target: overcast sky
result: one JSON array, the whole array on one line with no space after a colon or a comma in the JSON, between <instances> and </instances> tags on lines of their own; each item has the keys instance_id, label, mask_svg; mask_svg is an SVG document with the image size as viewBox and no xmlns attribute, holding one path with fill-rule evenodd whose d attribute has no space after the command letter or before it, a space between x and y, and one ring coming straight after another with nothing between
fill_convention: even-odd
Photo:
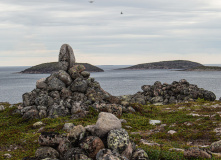
<instances>
[{"instance_id":1,"label":"overcast sky","mask_svg":"<svg viewBox=\"0 0 221 160\"><path fill-rule=\"evenodd\" d=\"M221 0L117 0L95 0L92 4L87 0L0 0L0 66L33 66L41 63L57 61L60 47L62 44L67 43L72 46L77 62L85 62L97 65L137 64L167 60L189 60L199 62L205 64L221 64Z\"/></svg>"}]
</instances>

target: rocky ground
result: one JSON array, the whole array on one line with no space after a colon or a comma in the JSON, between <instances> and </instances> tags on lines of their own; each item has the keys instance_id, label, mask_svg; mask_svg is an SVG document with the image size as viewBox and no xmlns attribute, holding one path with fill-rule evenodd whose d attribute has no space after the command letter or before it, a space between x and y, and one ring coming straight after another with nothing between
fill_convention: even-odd
<instances>
[{"instance_id":1,"label":"rocky ground","mask_svg":"<svg viewBox=\"0 0 221 160\"><path fill-rule=\"evenodd\" d=\"M153 160L158 159L189 159L189 157L193 157L193 159L198 159L197 157L209 158L214 159L219 159L221 150L220 145L221 126L220 122L221 118L221 102L217 101L211 102L199 99L195 102L181 103L166 105L155 105L151 104L147 105L143 105L135 103L130 106L137 112L124 113L118 117L121 122L119 129L122 127L128 134L130 141L136 144L136 148L141 148L146 152L149 158ZM81 128L90 131L90 136L102 137L98 132L96 136L89 128L88 125L96 125L98 120L98 113L92 108L90 108L89 113L83 118L74 119L69 116L53 118L44 118L40 120L35 119L27 121L23 119L21 115L14 112L20 104L15 105L11 105L7 103L1 103L0 106L0 140L0 159L8 158L16 160L26 157L32 157L38 155L36 152L42 145L39 140L41 136L48 132L55 132L64 137L70 135L71 131L67 128L67 124L71 124L72 127L82 126ZM107 142L101 138L106 149L114 150L107 146ZM84 148L83 150L84 156L90 157ZM86 141L84 135L81 143ZM116 156L112 151L107 152ZM103 151L101 155L104 156Z\"/></svg>"}]
</instances>

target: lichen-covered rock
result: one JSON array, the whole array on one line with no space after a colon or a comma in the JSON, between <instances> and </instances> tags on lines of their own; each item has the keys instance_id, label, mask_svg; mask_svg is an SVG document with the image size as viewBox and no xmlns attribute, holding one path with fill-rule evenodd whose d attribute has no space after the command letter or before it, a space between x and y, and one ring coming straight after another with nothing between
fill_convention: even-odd
<instances>
[{"instance_id":1,"label":"lichen-covered rock","mask_svg":"<svg viewBox=\"0 0 221 160\"><path fill-rule=\"evenodd\" d=\"M57 147L62 140L62 138L58 133L50 132L42 132L38 139L39 145L44 146Z\"/></svg>"},{"instance_id":2,"label":"lichen-covered rock","mask_svg":"<svg viewBox=\"0 0 221 160\"><path fill-rule=\"evenodd\" d=\"M142 149L138 148L138 149L134 151L132 156L131 160L149 160L149 158L146 152Z\"/></svg>"},{"instance_id":3,"label":"lichen-covered rock","mask_svg":"<svg viewBox=\"0 0 221 160\"><path fill-rule=\"evenodd\" d=\"M96 154L97 154L99 150L104 148L104 145L102 141L99 137L91 136L86 137L80 144L80 147L86 152L89 157L93 159L96 158Z\"/></svg>"},{"instance_id":4,"label":"lichen-covered rock","mask_svg":"<svg viewBox=\"0 0 221 160\"><path fill-rule=\"evenodd\" d=\"M76 148L71 148L66 152L65 153L63 157L64 157L64 160L75 160L75 157L78 155L82 155L80 154L85 155L86 154L81 148L75 147Z\"/></svg>"},{"instance_id":5,"label":"lichen-covered rock","mask_svg":"<svg viewBox=\"0 0 221 160\"><path fill-rule=\"evenodd\" d=\"M204 158L208 159L212 158L212 155L208 152L205 150L204 150L197 148L193 147L193 148L188 149L184 151L184 157L187 158Z\"/></svg>"},{"instance_id":6,"label":"lichen-covered rock","mask_svg":"<svg viewBox=\"0 0 221 160\"><path fill-rule=\"evenodd\" d=\"M57 148L57 152L58 150L59 152L62 156L71 148L71 144L69 140L65 138L63 138L60 142Z\"/></svg>"},{"instance_id":7,"label":"lichen-covered rock","mask_svg":"<svg viewBox=\"0 0 221 160\"><path fill-rule=\"evenodd\" d=\"M96 160L128 160L126 157L122 156L118 153L115 152L114 154L110 149L102 149L97 153L96 158Z\"/></svg>"},{"instance_id":8,"label":"lichen-covered rock","mask_svg":"<svg viewBox=\"0 0 221 160\"><path fill-rule=\"evenodd\" d=\"M62 88L61 92L60 93L61 98L64 99L71 97L72 93L70 89L66 88Z\"/></svg>"},{"instance_id":9,"label":"lichen-covered rock","mask_svg":"<svg viewBox=\"0 0 221 160\"><path fill-rule=\"evenodd\" d=\"M60 80L67 85L70 85L72 82L72 80L70 76L67 72L63 70L59 70L58 75L58 79Z\"/></svg>"},{"instance_id":10,"label":"lichen-covered rock","mask_svg":"<svg viewBox=\"0 0 221 160\"><path fill-rule=\"evenodd\" d=\"M221 140L216 142L215 142L210 145L210 151L213 152L220 153L221 151Z\"/></svg>"},{"instance_id":11,"label":"lichen-covered rock","mask_svg":"<svg viewBox=\"0 0 221 160\"><path fill-rule=\"evenodd\" d=\"M75 58L73 50L71 46L67 44L63 44L60 49L59 58L59 65L60 69L66 71L70 68L74 66L75 62Z\"/></svg>"},{"instance_id":12,"label":"lichen-covered rock","mask_svg":"<svg viewBox=\"0 0 221 160\"><path fill-rule=\"evenodd\" d=\"M67 109L69 108L65 108L65 107L60 105L54 104L54 105L49 107L48 109L49 117L54 118L56 118L60 116L65 116L70 114L69 110Z\"/></svg>"},{"instance_id":13,"label":"lichen-covered rock","mask_svg":"<svg viewBox=\"0 0 221 160\"><path fill-rule=\"evenodd\" d=\"M74 143L75 142L79 140L82 140L84 138L86 130L82 125L77 125L79 126L74 126L73 129L71 129L68 135L70 141Z\"/></svg>"},{"instance_id":14,"label":"lichen-covered rock","mask_svg":"<svg viewBox=\"0 0 221 160\"><path fill-rule=\"evenodd\" d=\"M28 120L35 119L39 119L39 114L38 110L34 109L32 109L24 113L24 115L22 117L23 119Z\"/></svg>"},{"instance_id":15,"label":"lichen-covered rock","mask_svg":"<svg viewBox=\"0 0 221 160\"><path fill-rule=\"evenodd\" d=\"M35 101L34 102L36 95L37 95L35 91L30 92L26 93L25 93L22 95L23 103L24 106L30 106L34 105Z\"/></svg>"},{"instance_id":16,"label":"lichen-covered rock","mask_svg":"<svg viewBox=\"0 0 221 160\"><path fill-rule=\"evenodd\" d=\"M42 159L47 158L59 158L59 154L54 148L48 147L40 147L40 149L39 147L35 153L35 156L38 158Z\"/></svg>"},{"instance_id":17,"label":"lichen-covered rock","mask_svg":"<svg viewBox=\"0 0 221 160\"><path fill-rule=\"evenodd\" d=\"M64 83L60 80L57 78L52 74L49 78L46 79L48 87L47 87L49 91L58 91L63 90L61 89L65 87L65 83Z\"/></svg>"},{"instance_id":18,"label":"lichen-covered rock","mask_svg":"<svg viewBox=\"0 0 221 160\"><path fill-rule=\"evenodd\" d=\"M86 79L90 77L90 72L86 71L82 71L81 74L85 79L86 77Z\"/></svg>"},{"instance_id":19,"label":"lichen-covered rock","mask_svg":"<svg viewBox=\"0 0 221 160\"><path fill-rule=\"evenodd\" d=\"M76 79L75 79L71 86L71 90L74 92L78 92L85 93L87 89L87 81L82 79L83 78L78 78Z\"/></svg>"},{"instance_id":20,"label":"lichen-covered rock","mask_svg":"<svg viewBox=\"0 0 221 160\"><path fill-rule=\"evenodd\" d=\"M95 133L98 137L102 137L106 135L110 130L117 129L121 128L121 123L119 119L114 115L110 113L102 112L100 112L98 116L98 119L95 126Z\"/></svg>"},{"instance_id":21,"label":"lichen-covered rock","mask_svg":"<svg viewBox=\"0 0 221 160\"><path fill-rule=\"evenodd\" d=\"M117 129L111 130L108 134L107 140L108 148L112 150L116 150L117 152L121 154L128 146L130 141L129 140L129 136L125 129L124 129L120 128L122 129Z\"/></svg>"}]
</instances>

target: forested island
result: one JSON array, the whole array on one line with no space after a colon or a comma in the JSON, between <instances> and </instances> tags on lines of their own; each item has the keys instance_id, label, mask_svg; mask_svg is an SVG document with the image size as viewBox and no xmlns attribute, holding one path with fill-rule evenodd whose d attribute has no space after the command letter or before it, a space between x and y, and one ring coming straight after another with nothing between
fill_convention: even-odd
<instances>
[{"instance_id":1,"label":"forested island","mask_svg":"<svg viewBox=\"0 0 221 160\"><path fill-rule=\"evenodd\" d=\"M52 62L48 63L43 63L29 68L24 70L25 71L21 71L20 73L31 74L49 74L53 72L55 72L59 70L59 67L58 62ZM98 67L92 65L88 63L76 63L76 65L82 65L86 68L85 71L94 72L104 72L104 70Z\"/></svg>"}]
</instances>

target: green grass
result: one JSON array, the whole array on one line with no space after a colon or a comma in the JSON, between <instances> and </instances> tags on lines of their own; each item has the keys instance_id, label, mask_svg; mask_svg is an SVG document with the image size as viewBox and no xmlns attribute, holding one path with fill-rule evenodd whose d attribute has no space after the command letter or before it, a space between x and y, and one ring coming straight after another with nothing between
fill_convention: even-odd
<instances>
[{"instance_id":1,"label":"green grass","mask_svg":"<svg viewBox=\"0 0 221 160\"><path fill-rule=\"evenodd\" d=\"M217 112L221 112L221 108L216 108L208 107L208 105L220 104L220 102L207 102L200 100L197 102L159 106L148 105L132 104L137 113L125 113L119 118L124 119L128 122L123 124L123 128L127 130L131 138L139 147L144 149L148 153L150 160L155 160L159 159L163 160L176 159L184 160L183 154L182 152L168 151L172 148L177 148L186 149L191 147L195 144L203 142L206 144L211 144L212 142L220 140L220 137L216 135L213 131L219 125L221 117ZM36 133L39 128L33 128L32 124L40 120L24 121L21 117L21 115L14 115L13 112L18 104L11 108L9 108L10 104L6 103L0 103L0 105L3 105L7 108L3 111L0 111L0 159L3 159L3 154L8 153L13 156L12 160L17 160L29 156L34 156L36 150L39 146L37 141L40 133ZM76 125L82 125L84 126L94 124L97 122L98 113L91 107L89 113L85 118L77 119L70 119L70 117L61 117L53 119L45 118L41 120L45 125L44 127L44 131L52 131L62 133L66 132L62 130L64 123L73 123ZM143 139L161 144L161 146L146 146L139 141ZM162 124L166 125L163 129L158 125L150 125L148 120L161 120ZM171 135L167 133L170 130L174 130L178 133ZM192 116L190 113L198 114L201 116ZM132 128L128 129L124 126L131 126ZM191 145L186 142L193 142ZM138 132L137 134L133 132Z\"/></svg>"}]
</instances>

